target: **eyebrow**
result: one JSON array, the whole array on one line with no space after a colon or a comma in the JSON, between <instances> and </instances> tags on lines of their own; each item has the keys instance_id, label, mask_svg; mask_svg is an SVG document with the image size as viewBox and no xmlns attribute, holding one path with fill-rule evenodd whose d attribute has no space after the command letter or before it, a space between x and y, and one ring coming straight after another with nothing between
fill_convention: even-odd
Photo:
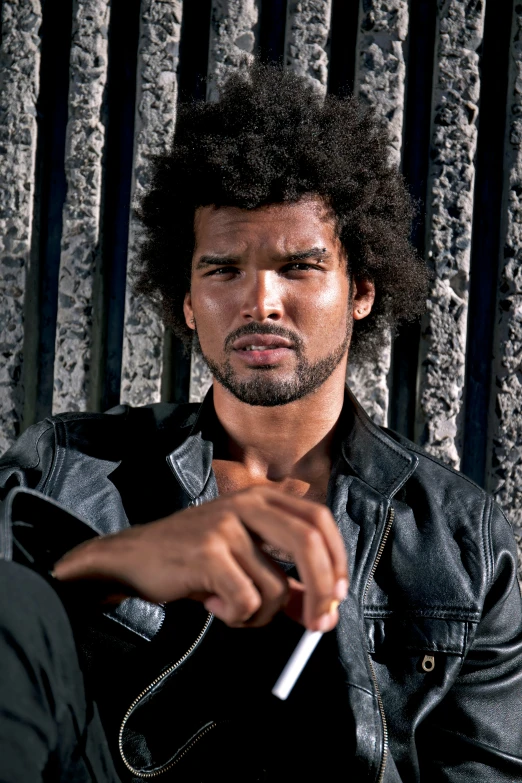
<instances>
[{"instance_id":1,"label":"eyebrow","mask_svg":"<svg viewBox=\"0 0 522 783\"><path fill-rule=\"evenodd\" d=\"M289 254L282 257L285 262L295 262L309 259L328 260L332 255L324 248L314 247L309 249Z\"/></svg>"},{"instance_id":2,"label":"eyebrow","mask_svg":"<svg viewBox=\"0 0 522 783\"><path fill-rule=\"evenodd\" d=\"M309 259L316 259L319 261L328 260L332 255L324 248L314 247L309 249L292 253L281 256L276 260L282 263L289 263L303 261ZM241 260L238 256L203 255L197 262L196 269L212 266L217 266L238 265Z\"/></svg>"},{"instance_id":3,"label":"eyebrow","mask_svg":"<svg viewBox=\"0 0 522 783\"><path fill-rule=\"evenodd\" d=\"M197 269L206 267L211 266L217 266L236 265L240 263L240 258L233 256L205 255L198 260L196 267Z\"/></svg>"}]
</instances>

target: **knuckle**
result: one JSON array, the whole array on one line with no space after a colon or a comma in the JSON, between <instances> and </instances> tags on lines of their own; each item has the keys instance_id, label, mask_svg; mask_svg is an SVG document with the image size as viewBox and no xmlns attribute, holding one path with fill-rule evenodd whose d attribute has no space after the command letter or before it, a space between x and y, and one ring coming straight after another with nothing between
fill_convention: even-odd
<instances>
[{"instance_id":1,"label":"knuckle","mask_svg":"<svg viewBox=\"0 0 522 783\"><path fill-rule=\"evenodd\" d=\"M223 545L221 537L217 532L212 530L213 531L207 531L200 541L200 554L203 559L207 561L214 561L219 558L223 550Z\"/></svg>"},{"instance_id":2,"label":"knuckle","mask_svg":"<svg viewBox=\"0 0 522 783\"><path fill-rule=\"evenodd\" d=\"M310 552L316 550L323 545L323 537L317 529L313 527L305 527L301 535L302 537L302 543L305 551Z\"/></svg>"},{"instance_id":3,"label":"knuckle","mask_svg":"<svg viewBox=\"0 0 522 783\"><path fill-rule=\"evenodd\" d=\"M228 511L223 511L220 515L216 522L215 529L218 534L225 538L228 538L236 532L237 526L237 519L235 515Z\"/></svg>"},{"instance_id":4,"label":"knuckle","mask_svg":"<svg viewBox=\"0 0 522 783\"><path fill-rule=\"evenodd\" d=\"M330 510L326 506L320 505L315 510L314 517L316 524L323 526L335 524L333 516Z\"/></svg>"},{"instance_id":5,"label":"knuckle","mask_svg":"<svg viewBox=\"0 0 522 783\"><path fill-rule=\"evenodd\" d=\"M287 579L279 578L276 574L272 578L268 579L264 591L264 596L271 602L278 605L283 604L288 596L289 590Z\"/></svg>"},{"instance_id":6,"label":"knuckle","mask_svg":"<svg viewBox=\"0 0 522 783\"><path fill-rule=\"evenodd\" d=\"M262 603L261 596L252 591L244 591L237 595L235 603L235 612L237 621L241 622L245 622L255 613L260 609Z\"/></svg>"}]
</instances>

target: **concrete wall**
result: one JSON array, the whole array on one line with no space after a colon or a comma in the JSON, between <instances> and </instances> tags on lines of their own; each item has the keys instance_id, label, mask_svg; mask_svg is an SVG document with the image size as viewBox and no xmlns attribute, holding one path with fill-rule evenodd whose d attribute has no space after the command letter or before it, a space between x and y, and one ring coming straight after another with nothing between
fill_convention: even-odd
<instances>
[{"instance_id":1,"label":"concrete wall","mask_svg":"<svg viewBox=\"0 0 522 783\"><path fill-rule=\"evenodd\" d=\"M147 186L149 156L165 149L173 135L178 98L215 100L224 77L256 55L302 73L321 94L353 92L382 116L390 128L390 161L401 168L419 209L412 237L433 271L432 288L424 321L384 340L379 364L349 372L349 382L374 419L397 429L492 491L522 537L522 267L521 260L522 126L522 11L515 1L494 5L492 0L276 0L83 0L3 0L0 57L0 450L4 450L25 426L54 411L102 409L121 400L135 405L158 400L200 399L211 381L201 360L185 358L177 343L132 291L125 271L134 251L136 227L129 204Z\"/></svg>"}]
</instances>

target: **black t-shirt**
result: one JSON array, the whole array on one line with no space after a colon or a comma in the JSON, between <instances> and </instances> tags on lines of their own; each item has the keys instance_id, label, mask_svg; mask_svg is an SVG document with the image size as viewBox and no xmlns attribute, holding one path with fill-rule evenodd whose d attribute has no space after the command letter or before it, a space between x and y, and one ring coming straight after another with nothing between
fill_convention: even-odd
<instances>
[{"instance_id":1,"label":"black t-shirt","mask_svg":"<svg viewBox=\"0 0 522 783\"><path fill-rule=\"evenodd\" d=\"M138 756L161 762L186 745L176 764L158 779L180 783L208 783L219 780L242 783L287 781L290 775L305 780L334 780L340 769L344 776L353 753L354 721L348 703L345 671L339 659L335 630L323 636L286 701L281 701L270 692L304 631L302 627L280 612L266 627L254 629L232 629L215 618L203 640L191 656L133 715L126 726L131 745L146 737L145 751ZM159 636L151 645L149 654L136 650L136 654L119 653L111 642L106 657L98 652L93 661L91 683L122 779L130 779L118 757L116 739L121 719L130 702L150 680L150 672L157 676L169 660L176 660L199 633L205 613L202 607L196 612L194 602L176 602L167 607L167 619ZM329 504L337 519L347 510L335 500L335 487L329 487ZM194 743L190 738L201 735L200 728L206 725L213 727ZM184 615L183 604L189 604L189 626ZM176 639L181 628L183 639ZM155 663L156 649L161 652Z\"/></svg>"},{"instance_id":2,"label":"black t-shirt","mask_svg":"<svg viewBox=\"0 0 522 783\"><path fill-rule=\"evenodd\" d=\"M282 701L271 694L272 688L303 633L303 628L282 614L278 614L268 626L258 629L230 629L219 623L214 637L216 662L221 671L219 696L237 724L236 731L230 733L243 747L238 748L233 739L224 755L229 761L236 754L239 765L243 764L243 778L238 774L238 780L281 781L298 774L300 780L326 779L346 761L353 732L353 721L348 713L344 670L338 658L335 630L323 636L286 701Z\"/></svg>"}]
</instances>

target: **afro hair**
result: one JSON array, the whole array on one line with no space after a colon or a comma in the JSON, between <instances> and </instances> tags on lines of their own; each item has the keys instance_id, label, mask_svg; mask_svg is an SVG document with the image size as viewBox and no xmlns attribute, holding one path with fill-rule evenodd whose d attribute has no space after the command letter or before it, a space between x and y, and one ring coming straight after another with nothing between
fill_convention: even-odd
<instances>
[{"instance_id":1,"label":"afro hair","mask_svg":"<svg viewBox=\"0 0 522 783\"><path fill-rule=\"evenodd\" d=\"M257 64L228 78L216 103L196 102L180 106L174 139L169 153L154 159L151 187L141 200L136 212L142 227L139 250L134 267L135 290L151 299L159 309L164 321L188 346L194 337L183 316L183 299L190 286L191 263L194 246L194 215L198 206L232 206L250 210L274 203L295 202L313 193L322 197L336 219L338 235L346 253L349 275L370 280L376 285L376 299L370 316L354 322L350 358L360 359L376 357L382 329L395 328L400 321L416 319L424 310L428 277L426 265L416 254L409 241L413 209L403 178L389 160L389 139L381 120L352 97L341 99L333 96L321 97L303 78L281 68Z\"/></svg>"}]
</instances>

